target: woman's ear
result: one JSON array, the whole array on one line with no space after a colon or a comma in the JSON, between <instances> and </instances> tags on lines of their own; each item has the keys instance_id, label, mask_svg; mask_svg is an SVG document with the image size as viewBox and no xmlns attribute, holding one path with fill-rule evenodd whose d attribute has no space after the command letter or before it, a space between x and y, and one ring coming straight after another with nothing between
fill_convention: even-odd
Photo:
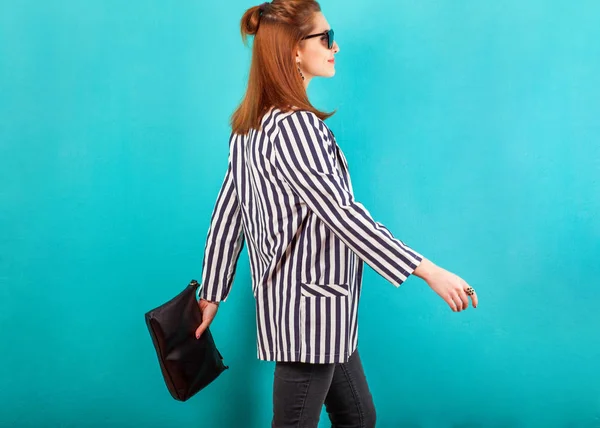
<instances>
[{"instance_id":1,"label":"woman's ear","mask_svg":"<svg viewBox=\"0 0 600 428\"><path fill-rule=\"evenodd\" d=\"M301 61L302 60L301 55L302 57L299 47L296 49L295 50L296 55L295 59L296 63Z\"/></svg>"}]
</instances>

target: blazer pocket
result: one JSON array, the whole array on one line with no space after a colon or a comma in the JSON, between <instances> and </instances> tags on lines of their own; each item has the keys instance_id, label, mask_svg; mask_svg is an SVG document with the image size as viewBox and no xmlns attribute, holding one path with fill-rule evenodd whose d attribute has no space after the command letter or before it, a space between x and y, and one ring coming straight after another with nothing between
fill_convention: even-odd
<instances>
[{"instance_id":1,"label":"blazer pocket","mask_svg":"<svg viewBox=\"0 0 600 428\"><path fill-rule=\"evenodd\" d=\"M301 295L307 297L329 297L331 298L336 297L349 296L349 286L346 284L324 284L304 283L300 283L300 287Z\"/></svg>"}]
</instances>

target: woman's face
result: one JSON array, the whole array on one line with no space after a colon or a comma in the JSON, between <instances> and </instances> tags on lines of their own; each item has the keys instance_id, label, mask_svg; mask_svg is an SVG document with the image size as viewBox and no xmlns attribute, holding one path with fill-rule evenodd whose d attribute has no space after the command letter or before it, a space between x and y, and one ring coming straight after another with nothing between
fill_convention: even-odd
<instances>
[{"instance_id":1,"label":"woman's face","mask_svg":"<svg viewBox=\"0 0 600 428\"><path fill-rule=\"evenodd\" d=\"M334 41L331 49L328 49L327 42L327 35L310 38L302 41L297 51L296 62L305 78L304 82L306 87L314 76L331 77L335 75L335 71L334 54L339 52L339 45ZM324 33L331 28L321 11L314 14L314 20L313 29L310 34Z\"/></svg>"}]
</instances>

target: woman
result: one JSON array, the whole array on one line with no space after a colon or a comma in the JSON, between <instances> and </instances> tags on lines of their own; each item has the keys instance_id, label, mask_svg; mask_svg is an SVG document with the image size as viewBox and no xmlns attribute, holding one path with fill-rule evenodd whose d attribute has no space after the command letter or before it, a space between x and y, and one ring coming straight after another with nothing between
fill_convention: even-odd
<instances>
[{"instance_id":1,"label":"woman","mask_svg":"<svg viewBox=\"0 0 600 428\"><path fill-rule=\"evenodd\" d=\"M373 220L366 208L354 199L347 162L332 133L323 121L332 115L315 109L307 98L306 88L314 76L331 77L335 74L334 56L340 47L333 39L333 32L315 0L275 0L247 10L241 21L242 39L254 34L253 53L246 96L232 117L228 168L213 211L204 253L202 281L198 294L203 321L196 331L197 338L210 325L221 301L225 301L230 291L241 249L247 240L253 291L256 301L258 359L276 362L273 389L273 427L316 427L324 404L333 426L354 427L373 427L376 414L357 348L357 320L364 262L398 288L412 272L421 278L457 312L467 308L469 294L476 308L477 296L464 280L432 263L398 239L382 224Z\"/></svg>"}]
</instances>

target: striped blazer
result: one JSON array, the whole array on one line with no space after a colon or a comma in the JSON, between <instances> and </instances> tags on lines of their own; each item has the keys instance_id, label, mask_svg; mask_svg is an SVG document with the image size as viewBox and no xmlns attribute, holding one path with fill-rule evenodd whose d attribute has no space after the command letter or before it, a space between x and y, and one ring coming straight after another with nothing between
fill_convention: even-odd
<instances>
[{"instance_id":1,"label":"striped blazer","mask_svg":"<svg viewBox=\"0 0 600 428\"><path fill-rule=\"evenodd\" d=\"M357 347L358 331L358 312L364 262L398 288L422 261L422 256L393 235L384 225L374 220L366 208L354 199L347 161L329 128L313 112L300 110L287 113L273 107L261 118L261 128L242 135L232 133L230 137L228 167L213 210L206 241L198 296L211 301L225 301L231 289L240 252L246 241L249 258L253 293L255 298L257 337L257 355L259 360L321 363L345 363Z\"/></svg>"}]
</instances>

